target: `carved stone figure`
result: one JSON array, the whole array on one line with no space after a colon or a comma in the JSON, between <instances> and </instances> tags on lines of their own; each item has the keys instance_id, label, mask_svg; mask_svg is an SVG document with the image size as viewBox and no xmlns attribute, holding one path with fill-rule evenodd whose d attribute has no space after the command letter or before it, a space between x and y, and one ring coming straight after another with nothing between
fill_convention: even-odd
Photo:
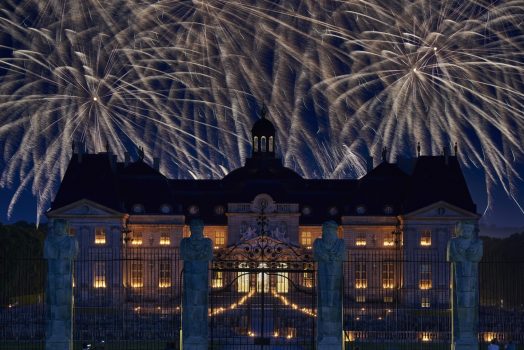
<instances>
[{"instance_id":1,"label":"carved stone figure","mask_svg":"<svg viewBox=\"0 0 524 350\"><path fill-rule=\"evenodd\" d=\"M241 224L241 236L240 241L246 241L254 238L257 237L257 231L255 227L249 225L247 222L243 221Z\"/></svg>"},{"instance_id":2,"label":"carved stone figure","mask_svg":"<svg viewBox=\"0 0 524 350\"><path fill-rule=\"evenodd\" d=\"M453 331L452 348L456 350L478 350L478 341L477 337L478 323L479 292L478 283L478 264L482 257L483 253L483 248L482 241L476 237L475 230L475 222L469 221L463 221L457 223L456 230L457 237L451 239L448 244L447 257L448 261L452 263L452 293L451 298L453 322Z\"/></svg>"},{"instance_id":3,"label":"carved stone figure","mask_svg":"<svg viewBox=\"0 0 524 350\"><path fill-rule=\"evenodd\" d=\"M271 236L278 241L287 243L289 242L289 238L287 236L287 224L283 221L278 224L278 226L274 226L271 231Z\"/></svg>"},{"instance_id":4,"label":"carved stone figure","mask_svg":"<svg viewBox=\"0 0 524 350\"><path fill-rule=\"evenodd\" d=\"M318 263L318 279L317 283L318 299L318 316L317 339L317 348L329 350L334 349L340 350L342 347L342 266L344 257L345 249L344 241L337 237L338 224L334 221L326 221L322 227L322 238L316 239L313 246L314 252L314 258Z\"/></svg>"},{"instance_id":5,"label":"carved stone figure","mask_svg":"<svg viewBox=\"0 0 524 350\"><path fill-rule=\"evenodd\" d=\"M204 225L200 219L195 219L190 222L191 237L182 239L180 248L181 256L184 262L184 283L183 300L182 331L184 350L207 350L208 344L207 336L208 324L208 265L213 256L211 239L204 237L203 233Z\"/></svg>"},{"instance_id":6,"label":"carved stone figure","mask_svg":"<svg viewBox=\"0 0 524 350\"><path fill-rule=\"evenodd\" d=\"M77 256L79 249L77 239L67 234L67 223L65 220L55 219L52 224L52 229L45 240L44 247L44 257L48 263L48 269L46 291L46 305L47 309L46 332L46 350L61 350L72 349L72 319L73 297L73 276L72 265L73 259Z\"/></svg>"}]
</instances>

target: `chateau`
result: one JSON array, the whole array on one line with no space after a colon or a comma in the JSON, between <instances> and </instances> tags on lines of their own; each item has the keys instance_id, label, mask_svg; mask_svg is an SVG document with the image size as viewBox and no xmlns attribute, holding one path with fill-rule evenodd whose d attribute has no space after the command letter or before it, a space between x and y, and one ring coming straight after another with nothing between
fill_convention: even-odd
<instances>
[{"instance_id":1,"label":"chateau","mask_svg":"<svg viewBox=\"0 0 524 350\"><path fill-rule=\"evenodd\" d=\"M339 224L339 237L344 239L350 264L345 270L345 287L349 298L356 303L376 302L387 303L409 301L415 307L426 308L449 302L449 271L440 271L435 261L445 261L446 249L457 220L479 220L456 155L420 156L395 163L388 162L384 152L380 163L374 166L371 158L366 175L358 179L335 180L305 179L291 169L284 167L276 155L276 131L272 123L263 117L252 127L252 153L243 166L219 180L168 179L158 171L158 161L151 167L142 160L119 162L112 153L86 154L78 150L73 155L57 194L47 215L49 219L63 218L69 222L70 234L77 236L80 247L79 259L90 265L75 274L75 285L85 291L85 298L93 294L87 290L112 295L112 303L123 295L117 289L126 288L131 290L125 299L132 301L133 297L161 296L164 289L177 288L181 267L172 257L177 251L181 239L189 234L188 223L195 217L204 221L206 237L211 238L216 252L225 252L262 236L291 248L301 256L307 256L325 221L334 220ZM236 277L233 288L240 293L275 285L275 293L287 293L290 288L286 276L266 278L267 286L260 287L259 277ZM234 281L221 271L213 271L210 278L210 288L220 288ZM304 271L297 283L306 288L314 288L312 272ZM157 259L149 262L139 257L146 252L155 252ZM428 262L401 266L394 262L398 260ZM112 260L123 257L129 262L123 265ZM379 263L366 263L380 256L385 258Z\"/></svg>"}]
</instances>

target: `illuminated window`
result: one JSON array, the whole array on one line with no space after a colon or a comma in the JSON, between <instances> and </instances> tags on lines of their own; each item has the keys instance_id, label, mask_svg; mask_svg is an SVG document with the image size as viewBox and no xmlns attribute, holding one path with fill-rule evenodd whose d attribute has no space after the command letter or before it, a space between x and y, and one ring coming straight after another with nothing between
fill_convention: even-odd
<instances>
[{"instance_id":1,"label":"illuminated window","mask_svg":"<svg viewBox=\"0 0 524 350\"><path fill-rule=\"evenodd\" d=\"M356 238L355 245L358 246L366 246L367 243L365 234L359 234Z\"/></svg>"},{"instance_id":2,"label":"illuminated window","mask_svg":"<svg viewBox=\"0 0 524 350\"><path fill-rule=\"evenodd\" d=\"M106 233L104 228L102 227L98 227L96 228L95 229L95 244L106 244Z\"/></svg>"},{"instance_id":3,"label":"illuminated window","mask_svg":"<svg viewBox=\"0 0 524 350\"><path fill-rule=\"evenodd\" d=\"M430 298L428 297L421 297L421 307L424 308L429 308L431 306L430 302Z\"/></svg>"},{"instance_id":4,"label":"illuminated window","mask_svg":"<svg viewBox=\"0 0 524 350\"><path fill-rule=\"evenodd\" d=\"M395 245L394 238L392 237L385 237L383 241L383 246L386 247L391 247Z\"/></svg>"},{"instance_id":5,"label":"illuminated window","mask_svg":"<svg viewBox=\"0 0 524 350\"><path fill-rule=\"evenodd\" d=\"M162 233L160 239L160 245L170 245L171 241L170 242L170 237L169 233Z\"/></svg>"},{"instance_id":6,"label":"illuminated window","mask_svg":"<svg viewBox=\"0 0 524 350\"><path fill-rule=\"evenodd\" d=\"M273 145L274 141L273 140L273 136L270 136L269 139L269 152L273 152L274 151L274 147Z\"/></svg>"},{"instance_id":7,"label":"illuminated window","mask_svg":"<svg viewBox=\"0 0 524 350\"><path fill-rule=\"evenodd\" d=\"M366 299L365 295L357 295L355 300L357 300L355 301L359 303L363 303L367 300Z\"/></svg>"},{"instance_id":8,"label":"illuminated window","mask_svg":"<svg viewBox=\"0 0 524 350\"><path fill-rule=\"evenodd\" d=\"M254 152L258 152L259 149L258 144L258 136L255 136L253 139L253 144Z\"/></svg>"},{"instance_id":9,"label":"illuminated window","mask_svg":"<svg viewBox=\"0 0 524 350\"><path fill-rule=\"evenodd\" d=\"M311 232L307 231L303 231L301 235L301 241L302 245L307 247L311 247L312 243L312 236Z\"/></svg>"},{"instance_id":10,"label":"illuminated window","mask_svg":"<svg viewBox=\"0 0 524 350\"><path fill-rule=\"evenodd\" d=\"M308 288L312 288L314 286L313 283L313 272L304 272L303 277L303 285Z\"/></svg>"},{"instance_id":11,"label":"illuminated window","mask_svg":"<svg viewBox=\"0 0 524 350\"><path fill-rule=\"evenodd\" d=\"M289 286L288 283L288 273L286 272L279 272L279 274L277 274L277 292L280 293L288 293ZM270 276L266 276L266 278L268 277Z\"/></svg>"},{"instance_id":12,"label":"illuminated window","mask_svg":"<svg viewBox=\"0 0 524 350\"><path fill-rule=\"evenodd\" d=\"M211 284L212 288L219 288L223 287L223 272L221 271L213 271Z\"/></svg>"},{"instance_id":13,"label":"illuminated window","mask_svg":"<svg viewBox=\"0 0 524 350\"><path fill-rule=\"evenodd\" d=\"M386 303L392 303L393 301L393 297L391 296L384 296L383 300L385 304Z\"/></svg>"},{"instance_id":14,"label":"illuminated window","mask_svg":"<svg viewBox=\"0 0 524 350\"><path fill-rule=\"evenodd\" d=\"M426 230L422 232L421 231L420 241L420 245L423 246L431 246L432 241L431 236L431 232L430 230Z\"/></svg>"},{"instance_id":15,"label":"illuminated window","mask_svg":"<svg viewBox=\"0 0 524 350\"><path fill-rule=\"evenodd\" d=\"M133 237L131 243L133 245L142 245L143 241L142 233L141 232L137 232L133 234Z\"/></svg>"},{"instance_id":16,"label":"illuminated window","mask_svg":"<svg viewBox=\"0 0 524 350\"><path fill-rule=\"evenodd\" d=\"M394 288L394 264L391 262L387 262L382 264L382 284L384 289L390 289Z\"/></svg>"},{"instance_id":17,"label":"illuminated window","mask_svg":"<svg viewBox=\"0 0 524 350\"><path fill-rule=\"evenodd\" d=\"M143 287L144 283L143 276L143 263L139 261L135 261L131 262L131 286L134 288L139 288Z\"/></svg>"},{"instance_id":18,"label":"illuminated window","mask_svg":"<svg viewBox=\"0 0 524 350\"><path fill-rule=\"evenodd\" d=\"M94 267L94 276L93 287L96 288L106 288L106 273L105 262L102 262L98 261L100 262L95 262Z\"/></svg>"},{"instance_id":19,"label":"illuminated window","mask_svg":"<svg viewBox=\"0 0 524 350\"><path fill-rule=\"evenodd\" d=\"M239 271L237 275L238 276L237 281L237 291L242 293L246 293L249 292L250 288L250 276L248 272L244 271ZM249 266L245 263L240 263L238 268L246 268Z\"/></svg>"},{"instance_id":20,"label":"illuminated window","mask_svg":"<svg viewBox=\"0 0 524 350\"><path fill-rule=\"evenodd\" d=\"M160 262L159 271L159 287L162 288L166 288L171 287L171 274L172 276L171 267L171 261L165 260Z\"/></svg>"},{"instance_id":21,"label":"illuminated window","mask_svg":"<svg viewBox=\"0 0 524 350\"><path fill-rule=\"evenodd\" d=\"M266 138L267 137L263 136L261 138L261 152L266 152Z\"/></svg>"},{"instance_id":22,"label":"illuminated window","mask_svg":"<svg viewBox=\"0 0 524 350\"><path fill-rule=\"evenodd\" d=\"M215 246L224 246L225 244L225 232L221 231L217 231L215 234Z\"/></svg>"},{"instance_id":23,"label":"illuminated window","mask_svg":"<svg viewBox=\"0 0 524 350\"><path fill-rule=\"evenodd\" d=\"M431 289L432 287L432 280L431 265L429 264L421 264L420 267L420 273L419 288L424 290L427 289Z\"/></svg>"},{"instance_id":24,"label":"illuminated window","mask_svg":"<svg viewBox=\"0 0 524 350\"><path fill-rule=\"evenodd\" d=\"M355 278L355 287L358 289L362 289L367 288L367 277L366 264L364 263L356 263Z\"/></svg>"}]
</instances>

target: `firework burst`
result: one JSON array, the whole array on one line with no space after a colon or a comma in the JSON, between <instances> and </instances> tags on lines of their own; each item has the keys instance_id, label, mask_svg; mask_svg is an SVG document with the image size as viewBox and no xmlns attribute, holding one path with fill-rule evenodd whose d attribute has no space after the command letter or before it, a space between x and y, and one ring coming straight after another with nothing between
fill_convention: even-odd
<instances>
[{"instance_id":1,"label":"firework burst","mask_svg":"<svg viewBox=\"0 0 524 350\"><path fill-rule=\"evenodd\" d=\"M452 1L406 0L393 4L389 1L316 1L239 0L149 1L113 0L108 2L53 0L42 2L27 0L20 3L10 1L0 16L1 41L0 142L3 148L0 186L18 186L9 211L24 188L30 187L39 199L39 214L45 210L69 161L72 141L82 141L92 152L111 150L119 155L142 146L147 154L162 158L161 171L172 177L216 178L241 165L249 150L248 134L261 102L266 104L282 137L276 141L285 164L307 177L343 177L363 175L365 156L378 154L384 145L390 149L392 158L412 153L420 140L424 154L437 154L456 141L466 165L484 169L488 188L499 182L511 196L516 194L515 182L520 179L514 165L522 161L523 116L523 1Z\"/></svg>"}]
</instances>

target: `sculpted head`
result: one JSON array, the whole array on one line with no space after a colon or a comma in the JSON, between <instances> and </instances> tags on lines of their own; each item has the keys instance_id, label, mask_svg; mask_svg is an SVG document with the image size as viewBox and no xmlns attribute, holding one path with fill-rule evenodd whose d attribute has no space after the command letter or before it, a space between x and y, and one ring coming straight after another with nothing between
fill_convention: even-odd
<instances>
[{"instance_id":1,"label":"sculpted head","mask_svg":"<svg viewBox=\"0 0 524 350\"><path fill-rule=\"evenodd\" d=\"M193 237L199 239L204 237L203 231L204 229L204 222L200 219L193 219L190 221L189 228L190 226L191 237Z\"/></svg>"},{"instance_id":2,"label":"sculpted head","mask_svg":"<svg viewBox=\"0 0 524 350\"><path fill-rule=\"evenodd\" d=\"M55 235L63 236L67 235L67 221L63 219L54 219L53 222L53 231Z\"/></svg>"},{"instance_id":3,"label":"sculpted head","mask_svg":"<svg viewBox=\"0 0 524 350\"><path fill-rule=\"evenodd\" d=\"M338 237L337 238L338 225L335 221L331 220L323 223L322 228L322 239L329 243L334 242Z\"/></svg>"},{"instance_id":4,"label":"sculpted head","mask_svg":"<svg viewBox=\"0 0 524 350\"><path fill-rule=\"evenodd\" d=\"M474 221L458 221L456 225L456 234L458 237L462 237L468 239L473 238L476 229L476 225Z\"/></svg>"}]
</instances>

